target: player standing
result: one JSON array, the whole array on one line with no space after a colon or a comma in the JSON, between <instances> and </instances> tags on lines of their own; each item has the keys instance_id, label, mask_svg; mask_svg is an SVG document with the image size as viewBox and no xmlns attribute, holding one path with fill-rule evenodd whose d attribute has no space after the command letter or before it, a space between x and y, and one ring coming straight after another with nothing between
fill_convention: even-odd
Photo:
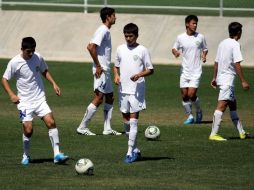
<instances>
[{"instance_id":1,"label":"player standing","mask_svg":"<svg viewBox=\"0 0 254 190\"><path fill-rule=\"evenodd\" d=\"M194 118L192 114L192 103L196 108L196 123L201 123L202 119L202 110L200 105L200 101L197 95L197 93L202 73L202 66L201 59L205 64L206 60L206 56L208 51L205 38L201 33L196 32L198 21L198 17L194 15L188 15L185 19L186 32L183 33L177 36L176 42L174 43L172 51L173 54L176 58L180 56L180 50L183 58L181 66L180 82L180 86L182 98L182 104L184 108L185 112L188 116L188 117L184 124L190 124L194 123Z\"/></svg>"},{"instance_id":2,"label":"player standing","mask_svg":"<svg viewBox=\"0 0 254 190\"><path fill-rule=\"evenodd\" d=\"M212 130L208 140L225 141L226 139L217 134L219 129L223 114L228 106L230 110L230 116L232 121L237 129L239 133L240 139L244 139L252 137L251 135L245 132L237 114L237 107L235 94L234 89L234 81L237 74L241 81L242 86L244 90L249 90L249 85L242 72L241 66L240 64L243 60L240 45L238 41L241 37L242 31L242 25L237 22L231 22L228 27L229 34L229 38L225 39L219 44L215 61L213 78L210 85L214 88L219 87L219 95L218 100L217 107L214 113L213 119Z\"/></svg>"},{"instance_id":3,"label":"player standing","mask_svg":"<svg viewBox=\"0 0 254 190\"><path fill-rule=\"evenodd\" d=\"M95 32L91 41L88 45L87 48L94 62L93 64L94 86L94 97L92 101L88 106L83 118L77 130L78 133L84 135L97 135L91 131L86 127L96 112L98 108L103 101L104 96L105 97L104 114L104 126L103 135L121 135L121 133L111 129L111 122L113 107L113 101L114 101L112 84L110 71L111 55L112 50L110 30L111 26L115 23L116 18L115 13L115 9L106 7L101 9L100 14L101 19L103 23Z\"/></svg>"},{"instance_id":4,"label":"player standing","mask_svg":"<svg viewBox=\"0 0 254 190\"><path fill-rule=\"evenodd\" d=\"M20 113L20 120L23 124L23 150L24 148L23 158L21 162L24 165L28 165L30 161L30 143L31 137L33 133L33 127L32 122L33 118L33 114L35 114L41 118L44 122L48 129L48 133L52 144L54 155L54 163L62 163L68 160L68 156L65 155L59 151L59 137L54 118L52 112L47 103L45 95L43 82L41 76L41 74L51 83L57 95L60 96L61 94L60 89L54 80L52 76L48 70L48 67L44 60L39 53L35 52L36 42L33 37L26 37L22 39L21 48L22 52L10 60L4 73L2 80L2 84L5 90L8 94L12 103L17 104L17 107ZM18 94L16 95L11 88L8 82L14 75L17 81L16 84Z\"/></svg>"},{"instance_id":5,"label":"player standing","mask_svg":"<svg viewBox=\"0 0 254 190\"><path fill-rule=\"evenodd\" d=\"M125 25L123 31L125 37L126 43L121 45L117 48L116 55L116 59L114 69L114 82L119 85L119 100L120 110L122 113L125 131L128 138L128 150L124 161L127 163L131 163L137 160L140 155L141 155L140 151L137 147L137 139L138 126L139 112L146 108L145 95L145 81L144 77L153 74L154 70L151 61L150 55L147 49L143 46L137 43L136 41L138 37L138 28L136 24L130 23Z\"/></svg>"}]
</instances>

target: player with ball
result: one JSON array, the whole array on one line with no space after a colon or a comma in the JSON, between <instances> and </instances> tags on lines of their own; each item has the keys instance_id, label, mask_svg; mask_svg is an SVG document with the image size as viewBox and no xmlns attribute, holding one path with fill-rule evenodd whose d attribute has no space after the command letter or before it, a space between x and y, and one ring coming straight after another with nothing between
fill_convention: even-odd
<instances>
[{"instance_id":1,"label":"player with ball","mask_svg":"<svg viewBox=\"0 0 254 190\"><path fill-rule=\"evenodd\" d=\"M122 113L125 131L128 138L128 150L124 161L127 163L131 163L137 160L140 154L140 151L137 147L137 142L136 138L137 136L138 126L139 112L146 108L145 97L145 81L144 77L153 74L154 71L149 52L145 47L137 43L136 41L138 37L138 25L131 23L125 25L123 31L125 37L126 43L118 46L116 53L116 59L114 67L114 81L119 87L119 98L120 110Z\"/></svg>"}]
</instances>

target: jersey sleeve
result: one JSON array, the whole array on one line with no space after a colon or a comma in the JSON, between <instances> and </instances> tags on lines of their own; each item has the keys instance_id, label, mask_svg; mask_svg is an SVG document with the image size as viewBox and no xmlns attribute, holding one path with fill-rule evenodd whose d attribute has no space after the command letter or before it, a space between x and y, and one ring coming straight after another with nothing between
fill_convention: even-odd
<instances>
[{"instance_id":1,"label":"jersey sleeve","mask_svg":"<svg viewBox=\"0 0 254 190\"><path fill-rule=\"evenodd\" d=\"M173 49L179 50L180 48L180 43L179 36L177 36L175 43L173 45Z\"/></svg>"},{"instance_id":2,"label":"jersey sleeve","mask_svg":"<svg viewBox=\"0 0 254 190\"><path fill-rule=\"evenodd\" d=\"M13 77L15 73L15 69L14 66L11 61L8 63L8 64L6 69L3 75L3 78L7 79L8 80L9 80Z\"/></svg>"},{"instance_id":3,"label":"jersey sleeve","mask_svg":"<svg viewBox=\"0 0 254 190\"><path fill-rule=\"evenodd\" d=\"M103 40L105 35L106 35L106 31L101 29L100 27L94 34L92 39L91 39L90 43L96 44L96 45L100 46Z\"/></svg>"},{"instance_id":4,"label":"jersey sleeve","mask_svg":"<svg viewBox=\"0 0 254 190\"><path fill-rule=\"evenodd\" d=\"M208 51L208 49L205 37L203 35L202 38L202 50L204 51Z\"/></svg>"},{"instance_id":5,"label":"jersey sleeve","mask_svg":"<svg viewBox=\"0 0 254 190\"><path fill-rule=\"evenodd\" d=\"M121 58L120 55L120 48L118 47L116 51L115 60L115 65L114 63L115 67L120 67Z\"/></svg>"},{"instance_id":6,"label":"jersey sleeve","mask_svg":"<svg viewBox=\"0 0 254 190\"><path fill-rule=\"evenodd\" d=\"M233 62L235 63L243 61L242 53L241 52L240 45L238 42L237 45L234 46L233 51Z\"/></svg>"},{"instance_id":7,"label":"jersey sleeve","mask_svg":"<svg viewBox=\"0 0 254 190\"><path fill-rule=\"evenodd\" d=\"M44 60L43 57L39 56L40 64L40 72L42 73L46 71L47 69L48 71L48 66Z\"/></svg>"},{"instance_id":8,"label":"jersey sleeve","mask_svg":"<svg viewBox=\"0 0 254 190\"><path fill-rule=\"evenodd\" d=\"M144 63L146 69L153 69L153 67L150 54L148 50L148 49L145 48L144 51L144 55L143 59Z\"/></svg>"}]
</instances>

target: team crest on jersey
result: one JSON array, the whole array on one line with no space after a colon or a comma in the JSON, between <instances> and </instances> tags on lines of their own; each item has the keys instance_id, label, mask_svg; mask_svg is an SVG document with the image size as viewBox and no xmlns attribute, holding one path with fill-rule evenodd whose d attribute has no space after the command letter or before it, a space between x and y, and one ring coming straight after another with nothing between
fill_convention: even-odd
<instances>
[{"instance_id":1,"label":"team crest on jersey","mask_svg":"<svg viewBox=\"0 0 254 190\"><path fill-rule=\"evenodd\" d=\"M40 69L39 66L36 66L36 72L39 72Z\"/></svg>"},{"instance_id":2,"label":"team crest on jersey","mask_svg":"<svg viewBox=\"0 0 254 190\"><path fill-rule=\"evenodd\" d=\"M200 41L196 41L195 44L199 47L201 43Z\"/></svg>"},{"instance_id":3,"label":"team crest on jersey","mask_svg":"<svg viewBox=\"0 0 254 190\"><path fill-rule=\"evenodd\" d=\"M138 55L134 55L133 58L134 61L137 61L139 59Z\"/></svg>"}]
</instances>

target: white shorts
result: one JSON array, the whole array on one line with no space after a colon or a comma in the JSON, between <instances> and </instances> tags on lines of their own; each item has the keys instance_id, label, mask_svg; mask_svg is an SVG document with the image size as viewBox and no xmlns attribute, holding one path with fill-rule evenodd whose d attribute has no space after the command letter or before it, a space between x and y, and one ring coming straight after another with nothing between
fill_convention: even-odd
<instances>
[{"instance_id":1,"label":"white shorts","mask_svg":"<svg viewBox=\"0 0 254 190\"><path fill-rule=\"evenodd\" d=\"M120 111L123 113L136 113L142 110L146 109L146 105L144 93L143 94L142 96L138 96L133 94L127 94L119 93L119 103Z\"/></svg>"},{"instance_id":2,"label":"white shorts","mask_svg":"<svg viewBox=\"0 0 254 190\"><path fill-rule=\"evenodd\" d=\"M219 88L220 89L219 94L218 100L224 100L235 101L236 97L235 98L234 87L232 86L224 85L220 85Z\"/></svg>"},{"instance_id":3,"label":"white shorts","mask_svg":"<svg viewBox=\"0 0 254 190\"><path fill-rule=\"evenodd\" d=\"M30 121L34 120L33 119L33 114L34 114L41 118L48 114L52 112L46 101L42 101L44 102L35 103L27 105L20 103L17 105L19 112L19 118L21 122Z\"/></svg>"},{"instance_id":4,"label":"white shorts","mask_svg":"<svg viewBox=\"0 0 254 190\"><path fill-rule=\"evenodd\" d=\"M111 76L109 72L103 72L100 77L101 78L96 78L94 75L94 91L97 90L105 94L112 93L113 91Z\"/></svg>"},{"instance_id":5,"label":"white shorts","mask_svg":"<svg viewBox=\"0 0 254 190\"><path fill-rule=\"evenodd\" d=\"M201 78L185 78L182 74L180 77L180 88L189 88L189 87L193 88L197 88L199 87L200 79Z\"/></svg>"}]
</instances>

